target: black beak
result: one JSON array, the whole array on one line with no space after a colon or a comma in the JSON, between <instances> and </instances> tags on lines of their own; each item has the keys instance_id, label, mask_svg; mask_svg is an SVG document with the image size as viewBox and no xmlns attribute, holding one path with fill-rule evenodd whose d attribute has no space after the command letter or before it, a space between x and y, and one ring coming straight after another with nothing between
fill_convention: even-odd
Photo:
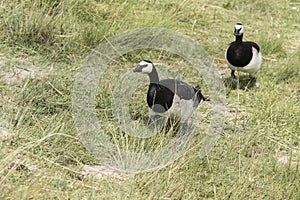
<instances>
[{"instance_id":1,"label":"black beak","mask_svg":"<svg viewBox=\"0 0 300 200\"><path fill-rule=\"evenodd\" d=\"M240 29L235 29L234 31L234 35L236 36L240 35L239 34Z\"/></svg>"},{"instance_id":2,"label":"black beak","mask_svg":"<svg viewBox=\"0 0 300 200\"><path fill-rule=\"evenodd\" d=\"M133 69L133 72L142 72L142 67L143 66L139 65L137 67Z\"/></svg>"},{"instance_id":3,"label":"black beak","mask_svg":"<svg viewBox=\"0 0 300 200\"><path fill-rule=\"evenodd\" d=\"M133 68L133 72L142 72L142 69L148 65L138 65L134 70Z\"/></svg>"}]
</instances>

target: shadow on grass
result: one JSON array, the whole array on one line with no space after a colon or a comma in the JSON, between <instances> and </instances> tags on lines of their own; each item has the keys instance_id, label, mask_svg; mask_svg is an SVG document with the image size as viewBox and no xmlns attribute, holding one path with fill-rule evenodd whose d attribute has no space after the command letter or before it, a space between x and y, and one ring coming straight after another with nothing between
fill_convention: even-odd
<instances>
[{"instance_id":1,"label":"shadow on grass","mask_svg":"<svg viewBox=\"0 0 300 200\"><path fill-rule=\"evenodd\" d=\"M151 122L149 116L147 117L140 115L135 115L130 118L133 120L139 120L139 122L143 125L147 127L151 130L155 131L155 129L159 129L160 130L156 133L159 134L171 135L173 137L180 135L179 132L181 131L180 128L182 125L180 122L180 118L178 117L173 116L171 117L162 117L160 122Z\"/></svg>"},{"instance_id":2,"label":"shadow on grass","mask_svg":"<svg viewBox=\"0 0 300 200\"><path fill-rule=\"evenodd\" d=\"M241 89L247 91L251 90L256 84L256 78L251 78L251 77L247 75L243 75L238 77L238 82L236 83L233 81L231 77L226 77L224 80L225 87L233 90L234 89Z\"/></svg>"}]
</instances>

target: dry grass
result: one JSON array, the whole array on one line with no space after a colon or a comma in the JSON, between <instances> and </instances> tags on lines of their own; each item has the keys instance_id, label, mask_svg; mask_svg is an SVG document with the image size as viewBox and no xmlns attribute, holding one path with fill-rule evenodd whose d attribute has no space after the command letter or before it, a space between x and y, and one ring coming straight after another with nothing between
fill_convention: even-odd
<instances>
[{"instance_id":1,"label":"dry grass","mask_svg":"<svg viewBox=\"0 0 300 200\"><path fill-rule=\"evenodd\" d=\"M300 115L299 66L300 62L299 37L299 2L295 1L219 1L157 1L72 1L58 1L7 1L0 3L1 26L0 65L0 146L0 179L1 199L156 199L300 199L299 147ZM132 175L126 181L114 177L98 178L91 176L82 177L82 170L85 165L98 165L97 159L83 145L77 134L72 115L72 96L74 80L82 61L103 39L125 30L151 26L168 28L183 33L200 42L215 61L217 69L223 72L228 108L223 135L214 149L205 159L199 160L202 135L198 134L189 151L173 163L157 171ZM228 84L229 71L224 71L224 52L228 43L234 39L232 33L235 22L242 22L245 26L245 39L257 41L263 51L263 64L258 76L259 87L255 87L249 92L233 89ZM179 68L185 63L174 55L162 52L144 50L126 55L107 70L99 88L96 107L99 119L105 122L104 130L118 134L111 111L111 93L119 78L125 73L131 70L142 57L172 66L192 84L203 81L192 68ZM145 95L141 89L139 95L132 98L131 113L137 119L147 119L147 110L142 99ZM200 106L197 111L203 123L209 123L209 103Z\"/></svg>"}]
</instances>

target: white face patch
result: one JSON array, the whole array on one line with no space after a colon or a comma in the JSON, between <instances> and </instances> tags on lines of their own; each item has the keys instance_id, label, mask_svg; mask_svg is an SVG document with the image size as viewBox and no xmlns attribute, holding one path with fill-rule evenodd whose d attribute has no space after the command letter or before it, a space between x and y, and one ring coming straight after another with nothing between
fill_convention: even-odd
<instances>
[{"instance_id":1,"label":"white face patch","mask_svg":"<svg viewBox=\"0 0 300 200\"><path fill-rule=\"evenodd\" d=\"M145 61L142 61L138 64L141 66L146 66L142 68L142 73L144 73L148 74L152 72L153 68L153 64Z\"/></svg>"},{"instance_id":2,"label":"white face patch","mask_svg":"<svg viewBox=\"0 0 300 200\"><path fill-rule=\"evenodd\" d=\"M244 30L243 25L237 24L235 26L236 31L237 30L239 30L240 28L239 35L243 34Z\"/></svg>"}]
</instances>

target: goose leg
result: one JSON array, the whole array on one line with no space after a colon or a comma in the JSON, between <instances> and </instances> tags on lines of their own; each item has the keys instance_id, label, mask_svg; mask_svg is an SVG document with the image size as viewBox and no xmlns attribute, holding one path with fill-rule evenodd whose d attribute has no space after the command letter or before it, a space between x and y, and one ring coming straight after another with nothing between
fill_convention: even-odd
<instances>
[{"instance_id":1,"label":"goose leg","mask_svg":"<svg viewBox=\"0 0 300 200\"><path fill-rule=\"evenodd\" d=\"M248 83L245 88L245 91L250 91L250 89L254 87L256 83L256 73L250 73L249 76L250 79Z\"/></svg>"},{"instance_id":2,"label":"goose leg","mask_svg":"<svg viewBox=\"0 0 300 200\"><path fill-rule=\"evenodd\" d=\"M192 124L194 123L190 123L187 121L183 122L180 123L180 127L179 129L176 133L175 135L176 137L187 136L192 136L193 138L193 134L194 136L196 130L196 126L194 125Z\"/></svg>"},{"instance_id":3,"label":"goose leg","mask_svg":"<svg viewBox=\"0 0 300 200\"><path fill-rule=\"evenodd\" d=\"M253 87L255 85L256 81L256 76L250 76L250 83Z\"/></svg>"},{"instance_id":4,"label":"goose leg","mask_svg":"<svg viewBox=\"0 0 300 200\"><path fill-rule=\"evenodd\" d=\"M256 77L255 76L251 76L250 74L250 80L248 86L249 84L249 89L248 87L249 90L255 86L256 84Z\"/></svg>"},{"instance_id":5,"label":"goose leg","mask_svg":"<svg viewBox=\"0 0 300 200\"><path fill-rule=\"evenodd\" d=\"M250 81L253 83L257 82L256 81L256 75L254 74L250 74Z\"/></svg>"},{"instance_id":6,"label":"goose leg","mask_svg":"<svg viewBox=\"0 0 300 200\"><path fill-rule=\"evenodd\" d=\"M185 122L183 122L180 124L179 135L182 135L180 136L187 134L189 132L189 128L188 123L186 120Z\"/></svg>"},{"instance_id":7,"label":"goose leg","mask_svg":"<svg viewBox=\"0 0 300 200\"><path fill-rule=\"evenodd\" d=\"M236 85L238 81L235 75L235 70L231 70L231 76L232 80Z\"/></svg>"},{"instance_id":8,"label":"goose leg","mask_svg":"<svg viewBox=\"0 0 300 200\"><path fill-rule=\"evenodd\" d=\"M163 116L155 114L152 114L149 119L148 122L148 127L152 130L156 130L154 131L159 132L161 131L163 127L165 122L165 118Z\"/></svg>"}]
</instances>

